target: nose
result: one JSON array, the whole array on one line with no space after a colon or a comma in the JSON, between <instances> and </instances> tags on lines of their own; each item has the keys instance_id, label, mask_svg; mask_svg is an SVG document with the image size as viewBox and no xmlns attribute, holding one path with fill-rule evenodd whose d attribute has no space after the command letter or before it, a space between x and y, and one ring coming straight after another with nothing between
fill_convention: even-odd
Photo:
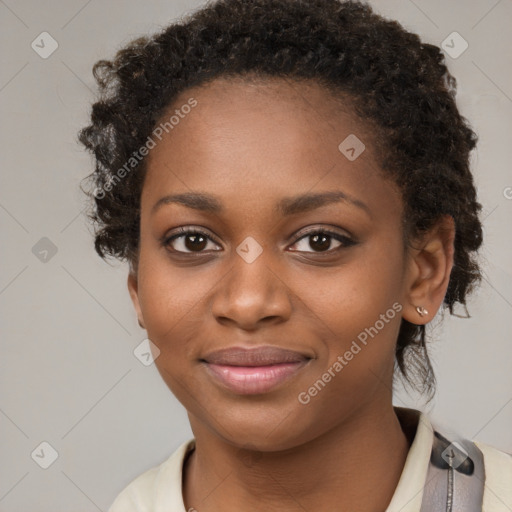
<instances>
[{"instance_id":1,"label":"nose","mask_svg":"<svg viewBox=\"0 0 512 512\"><path fill-rule=\"evenodd\" d=\"M272 269L267 260L262 254L256 260L249 263L235 254L233 266L220 282L213 299L212 312L217 321L224 324L233 324L244 330L255 330L260 324L279 323L286 321L290 316L292 308L290 297L289 287L278 274L276 270Z\"/></svg>"}]
</instances>

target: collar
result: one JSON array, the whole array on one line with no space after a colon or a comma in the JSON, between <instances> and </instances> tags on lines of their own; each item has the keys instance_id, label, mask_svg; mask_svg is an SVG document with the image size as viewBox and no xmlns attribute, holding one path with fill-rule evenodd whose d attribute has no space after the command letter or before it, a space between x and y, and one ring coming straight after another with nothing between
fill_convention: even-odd
<instances>
[{"instance_id":1,"label":"collar","mask_svg":"<svg viewBox=\"0 0 512 512\"><path fill-rule=\"evenodd\" d=\"M385 512L416 512L420 510L422 504L423 492L427 475L433 440L433 428L427 415L419 411L398 407L394 407L395 411L405 432L414 437L408 453L402 473L390 503Z\"/></svg>"},{"instance_id":2,"label":"collar","mask_svg":"<svg viewBox=\"0 0 512 512\"><path fill-rule=\"evenodd\" d=\"M411 409L395 407L395 411L406 434L413 439L399 481L392 499L385 512L416 512L420 510L423 496L423 489L426 480L433 440L433 429L429 419L424 413ZM195 448L195 438L182 443L174 453L160 466L154 483L155 501L155 512L167 512L171 510L175 512L186 512L182 492L183 465L187 455Z\"/></svg>"}]
</instances>

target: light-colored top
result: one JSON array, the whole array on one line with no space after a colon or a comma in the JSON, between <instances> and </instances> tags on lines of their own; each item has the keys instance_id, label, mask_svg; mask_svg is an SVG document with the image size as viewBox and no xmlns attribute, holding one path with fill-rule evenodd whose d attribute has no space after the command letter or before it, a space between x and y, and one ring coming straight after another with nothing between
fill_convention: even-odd
<instances>
[{"instance_id":1,"label":"light-colored top","mask_svg":"<svg viewBox=\"0 0 512 512\"><path fill-rule=\"evenodd\" d=\"M133 480L117 497L107 512L186 512L182 492L182 480L183 464L187 453L195 447L195 438L182 443L174 453L161 464L146 471ZM416 512L420 511L433 441L433 427L427 415L421 413L415 435L407 456L403 470L393 497L385 512ZM483 454L486 477L483 500L483 512L512 512L512 456L493 447L479 442L475 442Z\"/></svg>"}]
</instances>

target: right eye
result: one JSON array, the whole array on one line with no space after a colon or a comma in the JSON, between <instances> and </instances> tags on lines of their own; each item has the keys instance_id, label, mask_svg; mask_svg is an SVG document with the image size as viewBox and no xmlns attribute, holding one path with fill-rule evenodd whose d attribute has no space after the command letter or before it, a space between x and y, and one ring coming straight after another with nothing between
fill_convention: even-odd
<instances>
[{"instance_id":1,"label":"right eye","mask_svg":"<svg viewBox=\"0 0 512 512\"><path fill-rule=\"evenodd\" d=\"M168 249L175 252L187 254L204 252L205 247L208 241L214 242L206 232L197 228L180 228L178 233L165 237L162 243Z\"/></svg>"}]
</instances>

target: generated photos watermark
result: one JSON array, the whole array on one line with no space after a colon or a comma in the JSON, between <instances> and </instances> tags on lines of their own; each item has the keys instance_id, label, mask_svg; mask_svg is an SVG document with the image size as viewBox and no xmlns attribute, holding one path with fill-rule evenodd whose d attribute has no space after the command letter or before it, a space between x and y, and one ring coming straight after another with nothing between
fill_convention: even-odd
<instances>
[{"instance_id":1,"label":"generated photos watermark","mask_svg":"<svg viewBox=\"0 0 512 512\"><path fill-rule=\"evenodd\" d=\"M313 397L317 396L333 378L343 370L354 357L356 355L362 351L361 343L365 347L369 341L368 337L374 338L385 326L391 320L403 309L402 304L395 302L385 313L381 314L378 320L371 326L366 328L357 335L357 339L353 340L349 349L345 351L343 355L338 355L336 360L307 391L303 391L299 393L298 398L299 403L305 405L309 403Z\"/></svg>"},{"instance_id":2,"label":"generated photos watermark","mask_svg":"<svg viewBox=\"0 0 512 512\"><path fill-rule=\"evenodd\" d=\"M120 167L114 175L110 176L109 181L102 187L95 188L94 195L97 199L103 199L108 191L109 192L142 161L157 144L156 139L161 142L164 132L169 133L191 112L192 108L196 107L198 103L196 99L192 97L178 109L175 109L174 113L168 120L161 123L157 126L147 138L146 141L138 150L134 151L122 167Z\"/></svg>"}]
</instances>

